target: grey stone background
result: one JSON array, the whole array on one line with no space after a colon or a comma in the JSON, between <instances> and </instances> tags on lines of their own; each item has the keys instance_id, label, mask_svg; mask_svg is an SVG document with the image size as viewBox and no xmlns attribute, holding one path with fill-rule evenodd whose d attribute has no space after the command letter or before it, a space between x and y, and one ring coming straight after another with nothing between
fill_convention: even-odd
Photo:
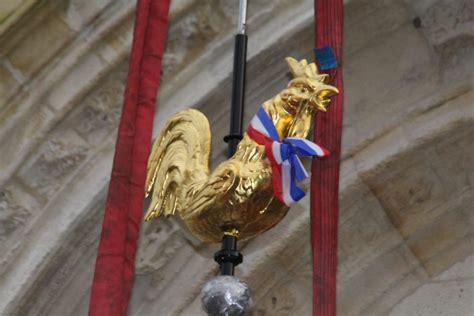
<instances>
[{"instance_id":1,"label":"grey stone background","mask_svg":"<svg viewBox=\"0 0 474 316\"><path fill-rule=\"evenodd\" d=\"M470 0L349 0L345 2L344 56L345 102L340 198L338 289L338 315L473 315L474 287L474 170L474 77L474 2ZM86 315L96 252L120 112L133 26L135 0L4 0L0 2L0 315ZM155 122L155 136L165 120L177 110L192 106L208 115L213 129L213 165L225 159L225 147L221 140L227 129L233 45L238 0L173 0L166 54ZM186 233L175 219L162 219L143 224L130 315L200 315L199 288L218 271L210 258L218 246L201 244ZM293 208L282 224L260 237L241 245L246 262L237 269L237 275L252 287L254 303L253 315L311 315L311 267L308 202L307 198ZM260 104L283 88L289 78L283 57L310 58L314 35L312 0L250 0L246 123Z\"/></svg>"}]
</instances>

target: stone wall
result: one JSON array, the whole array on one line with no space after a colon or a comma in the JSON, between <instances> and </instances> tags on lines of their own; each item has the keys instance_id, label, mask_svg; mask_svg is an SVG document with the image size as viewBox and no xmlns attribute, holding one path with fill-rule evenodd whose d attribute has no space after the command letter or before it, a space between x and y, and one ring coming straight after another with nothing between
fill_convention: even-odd
<instances>
[{"instance_id":1,"label":"stone wall","mask_svg":"<svg viewBox=\"0 0 474 316\"><path fill-rule=\"evenodd\" d=\"M474 309L472 257L474 250L474 175L472 167L474 123L474 6L471 1L429 0L350 0L345 2L344 66L345 103L340 202L338 289L338 314L344 315L464 315ZM86 315L107 185L109 179L133 27L134 1L120 0L79 1L75 0L11 1L0 4L0 253L0 315ZM238 3L222 0L175 0L172 5L167 48L155 122L155 136L168 116L191 105L208 115L213 129L213 166L225 158L225 146L221 140L227 129L235 18ZM202 244L189 235L173 217L143 224L130 315L200 315L199 291L203 283L218 271L210 258L219 246ZM237 275L251 285L255 303L253 315L309 315L311 310L311 267L308 202L308 198L293 208L282 224L260 237L241 245L246 262L237 269ZM283 57L310 58L314 39L312 1L260 0L250 1L248 71L246 99L246 123L259 105L283 88L289 79Z\"/></svg>"}]
</instances>

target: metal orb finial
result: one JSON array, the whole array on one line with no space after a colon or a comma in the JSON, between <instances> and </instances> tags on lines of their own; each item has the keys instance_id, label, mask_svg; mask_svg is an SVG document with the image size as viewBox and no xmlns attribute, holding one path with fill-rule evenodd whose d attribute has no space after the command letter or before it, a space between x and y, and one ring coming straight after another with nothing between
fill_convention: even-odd
<instances>
[{"instance_id":1,"label":"metal orb finial","mask_svg":"<svg viewBox=\"0 0 474 316\"><path fill-rule=\"evenodd\" d=\"M248 311L251 303L250 291L248 285L233 276L218 276L208 281L204 286L201 292L201 299L203 308L206 313L211 316L242 316Z\"/></svg>"}]
</instances>

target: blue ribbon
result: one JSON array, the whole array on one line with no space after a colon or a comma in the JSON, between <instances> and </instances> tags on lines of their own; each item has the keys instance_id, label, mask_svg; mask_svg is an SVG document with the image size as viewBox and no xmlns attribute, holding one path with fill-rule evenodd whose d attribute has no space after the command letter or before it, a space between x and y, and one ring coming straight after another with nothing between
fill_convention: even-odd
<instances>
[{"instance_id":1,"label":"blue ribbon","mask_svg":"<svg viewBox=\"0 0 474 316\"><path fill-rule=\"evenodd\" d=\"M304 138L293 137L285 138L281 141L277 131L271 119L262 107L258 110L257 115L272 140L278 142L280 145L280 152L282 160L282 165L286 160L290 164L291 170L291 174L290 193L294 201L301 199L306 193L296 185L296 180L301 181L307 178L308 175L298 155L311 157L317 154L312 148L308 146Z\"/></svg>"},{"instance_id":2,"label":"blue ribbon","mask_svg":"<svg viewBox=\"0 0 474 316\"><path fill-rule=\"evenodd\" d=\"M308 151L305 144L300 140L293 138L286 138L281 142L280 148L281 156L283 161L289 160L291 164L295 171L296 180L301 181L307 178L307 173L303 166L299 156L306 156L311 157L317 154L312 151Z\"/></svg>"}]
</instances>

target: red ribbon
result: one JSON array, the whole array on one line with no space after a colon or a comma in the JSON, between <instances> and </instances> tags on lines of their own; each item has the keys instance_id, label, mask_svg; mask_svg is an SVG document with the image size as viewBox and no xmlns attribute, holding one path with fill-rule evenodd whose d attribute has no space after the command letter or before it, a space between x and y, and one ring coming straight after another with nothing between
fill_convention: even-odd
<instances>
[{"instance_id":1,"label":"red ribbon","mask_svg":"<svg viewBox=\"0 0 474 316\"><path fill-rule=\"evenodd\" d=\"M331 46L336 56L338 67L327 72L332 80L331 84L339 88L339 94L333 97L332 101L326 113L317 113L315 122L314 137L314 142L324 144L331 153L330 157L323 161L313 161L311 185L311 234L313 261L313 316L331 316L336 315L336 286L337 252L338 197L339 183L339 168L340 164L343 106L342 51L343 11L343 0L315 0L314 4L315 10L315 28L316 40L315 47Z\"/></svg>"},{"instance_id":2,"label":"red ribbon","mask_svg":"<svg viewBox=\"0 0 474 316\"><path fill-rule=\"evenodd\" d=\"M147 162L150 150L157 90L159 85L161 65L167 31L169 4L169 0L139 0L137 4L135 28L122 114L119 128L112 172L107 199L91 294L89 309L89 316L109 316L126 315L134 276L134 264L140 225L142 216Z\"/></svg>"}]
</instances>

